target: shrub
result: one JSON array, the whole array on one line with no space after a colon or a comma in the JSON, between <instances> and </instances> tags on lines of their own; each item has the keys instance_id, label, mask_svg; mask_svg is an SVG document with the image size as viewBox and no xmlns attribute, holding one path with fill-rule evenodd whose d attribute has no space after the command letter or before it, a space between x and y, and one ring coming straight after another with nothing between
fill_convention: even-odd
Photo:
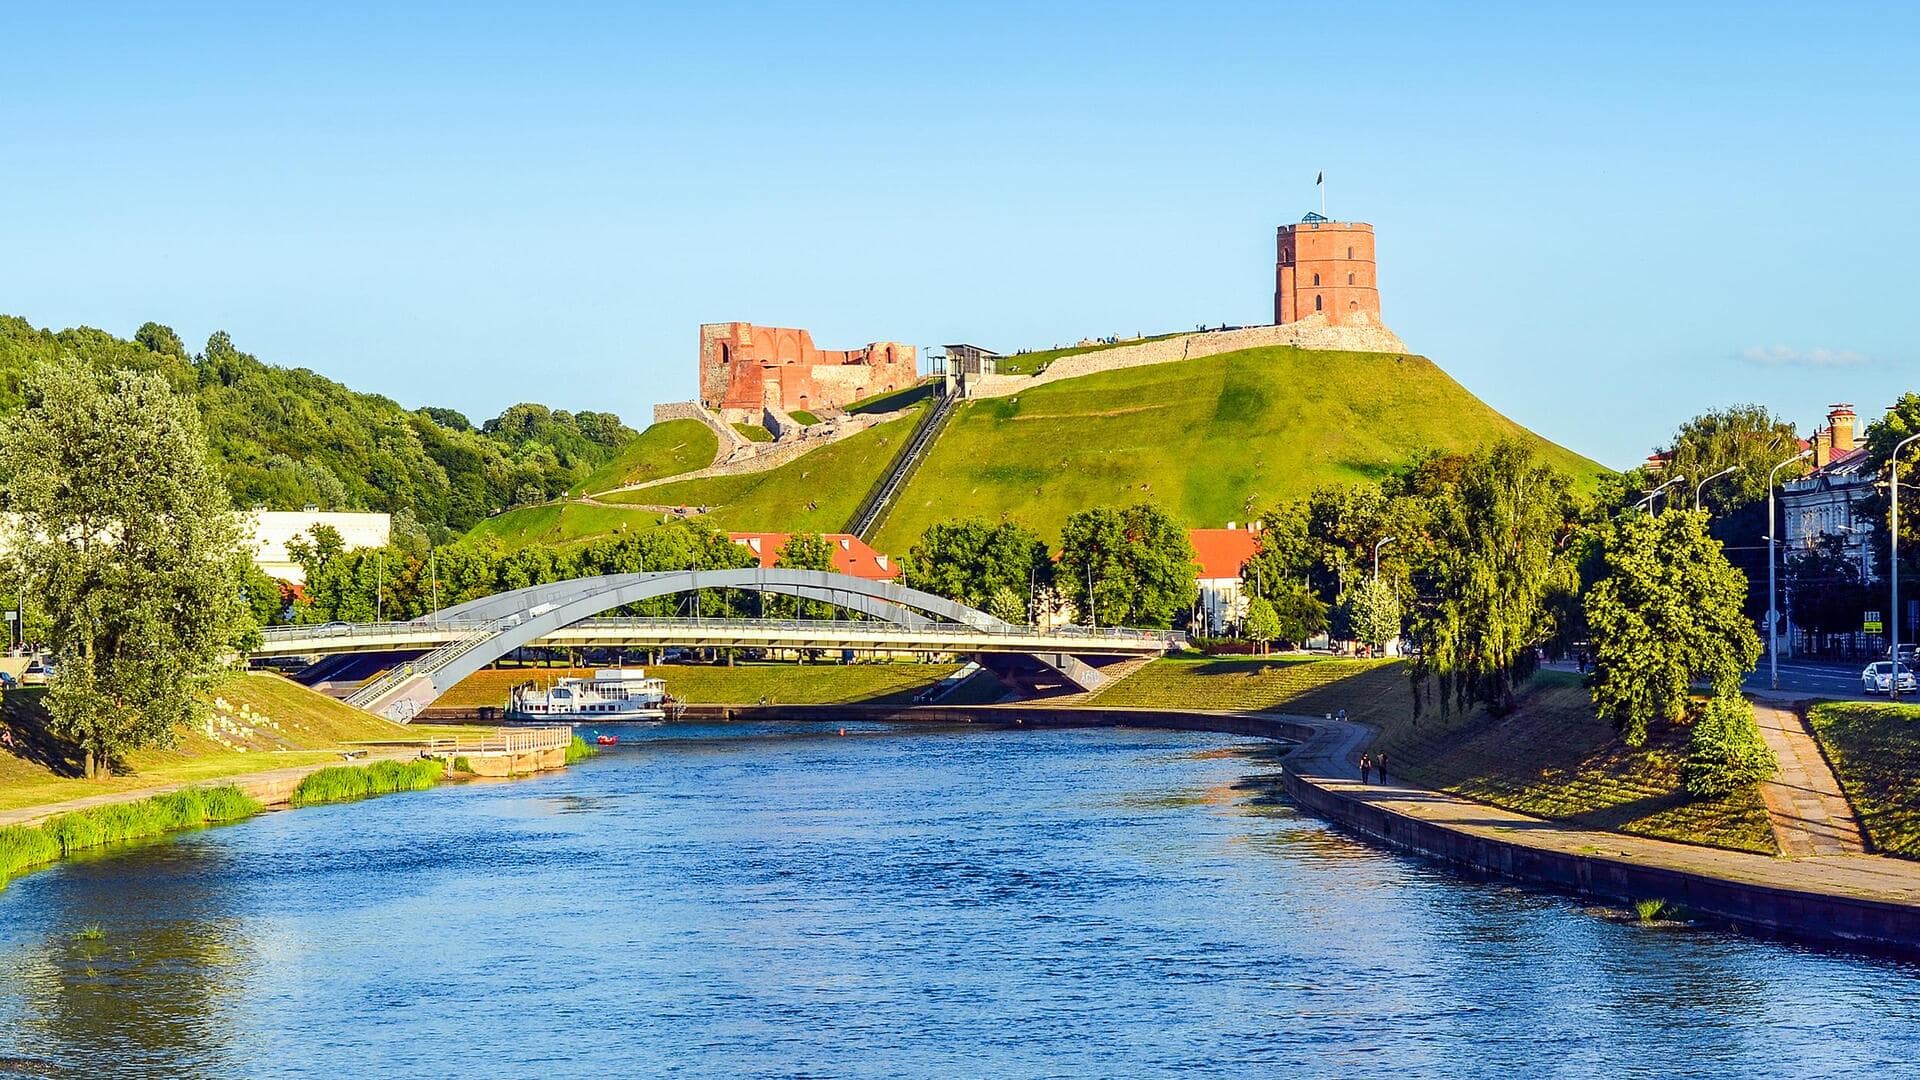
<instances>
[{"instance_id":1,"label":"shrub","mask_svg":"<svg viewBox=\"0 0 1920 1080\"><path fill-rule=\"evenodd\" d=\"M444 776L445 766L436 759L417 759L410 761L382 761L363 766L335 766L319 770L305 777L296 788L289 800L291 806L297 807L352 800L401 791L423 790L434 787Z\"/></svg>"},{"instance_id":2,"label":"shrub","mask_svg":"<svg viewBox=\"0 0 1920 1080\"><path fill-rule=\"evenodd\" d=\"M17 826L0 829L0 887L18 870L54 861L75 851L250 816L261 811L261 805L232 785L209 788L189 788L159 796L56 816L36 827Z\"/></svg>"},{"instance_id":3,"label":"shrub","mask_svg":"<svg viewBox=\"0 0 1920 1080\"><path fill-rule=\"evenodd\" d=\"M1773 774L1777 768L1777 761L1758 730L1750 703L1740 696L1722 695L1708 700L1691 726L1687 759L1683 767L1683 782L1688 793L1697 798L1714 798L1745 788Z\"/></svg>"},{"instance_id":4,"label":"shrub","mask_svg":"<svg viewBox=\"0 0 1920 1080\"><path fill-rule=\"evenodd\" d=\"M597 747L588 743L580 735L574 735L566 749L565 762L570 765L595 755L598 751Z\"/></svg>"}]
</instances>

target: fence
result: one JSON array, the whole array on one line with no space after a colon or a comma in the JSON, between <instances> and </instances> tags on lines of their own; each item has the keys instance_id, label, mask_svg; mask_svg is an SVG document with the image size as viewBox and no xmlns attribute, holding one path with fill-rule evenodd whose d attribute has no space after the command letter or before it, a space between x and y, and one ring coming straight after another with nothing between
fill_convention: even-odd
<instances>
[{"instance_id":1,"label":"fence","mask_svg":"<svg viewBox=\"0 0 1920 1080\"><path fill-rule=\"evenodd\" d=\"M547 751L568 746L573 736L571 726L549 726L536 728L504 729L484 734L435 737L428 740L426 753L431 756L448 756L496 753L513 754Z\"/></svg>"}]
</instances>

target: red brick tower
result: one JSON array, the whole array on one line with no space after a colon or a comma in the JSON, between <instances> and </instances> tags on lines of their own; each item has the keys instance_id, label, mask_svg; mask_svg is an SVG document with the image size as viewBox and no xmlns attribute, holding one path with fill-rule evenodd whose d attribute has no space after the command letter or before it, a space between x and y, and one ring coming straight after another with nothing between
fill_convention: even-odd
<instances>
[{"instance_id":1,"label":"red brick tower","mask_svg":"<svg viewBox=\"0 0 1920 1080\"><path fill-rule=\"evenodd\" d=\"M1373 230L1371 224L1333 221L1311 212L1299 223L1278 228L1275 303L1275 323L1290 323L1320 312L1330 325L1381 325Z\"/></svg>"}]
</instances>

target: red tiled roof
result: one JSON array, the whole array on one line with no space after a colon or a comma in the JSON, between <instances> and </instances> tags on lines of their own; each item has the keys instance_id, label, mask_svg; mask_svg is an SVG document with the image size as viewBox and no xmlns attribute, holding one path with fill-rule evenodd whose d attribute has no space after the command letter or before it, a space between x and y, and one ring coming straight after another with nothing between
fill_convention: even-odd
<instances>
[{"instance_id":1,"label":"red tiled roof","mask_svg":"<svg viewBox=\"0 0 1920 1080\"><path fill-rule=\"evenodd\" d=\"M1258 533L1248 529L1189 529L1189 539L1195 551L1200 568L1198 577L1202 579L1238 578L1242 565L1256 553Z\"/></svg>"},{"instance_id":2,"label":"red tiled roof","mask_svg":"<svg viewBox=\"0 0 1920 1080\"><path fill-rule=\"evenodd\" d=\"M877 552L855 535L843 533L821 534L834 548L833 559L835 568L838 572L869 580L890 581L900 576L899 565L886 555ZM779 554L792 534L780 532L730 532L728 538L747 547L756 554L762 567L771 568L776 565Z\"/></svg>"}]
</instances>

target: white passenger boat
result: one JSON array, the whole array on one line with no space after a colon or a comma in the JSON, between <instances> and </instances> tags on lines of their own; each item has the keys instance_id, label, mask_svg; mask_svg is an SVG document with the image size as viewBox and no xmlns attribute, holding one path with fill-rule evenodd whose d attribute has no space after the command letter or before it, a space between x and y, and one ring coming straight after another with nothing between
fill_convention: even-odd
<instances>
[{"instance_id":1,"label":"white passenger boat","mask_svg":"<svg viewBox=\"0 0 1920 1080\"><path fill-rule=\"evenodd\" d=\"M511 721L570 719L606 721L657 721L679 716L682 704L666 692L664 679L647 677L643 669L598 669L591 678L568 677L559 679L552 687L543 689L531 681L511 690L505 717Z\"/></svg>"}]
</instances>

